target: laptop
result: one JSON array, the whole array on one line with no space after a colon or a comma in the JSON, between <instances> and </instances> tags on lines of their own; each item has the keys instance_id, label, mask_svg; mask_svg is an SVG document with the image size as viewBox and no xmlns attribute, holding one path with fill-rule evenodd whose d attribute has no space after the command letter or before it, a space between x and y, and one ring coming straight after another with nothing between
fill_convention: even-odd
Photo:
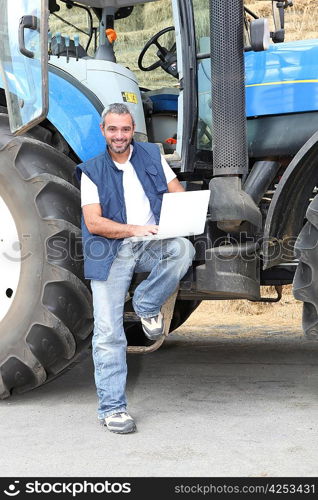
<instances>
[{"instance_id":1,"label":"laptop","mask_svg":"<svg viewBox=\"0 0 318 500\"><path fill-rule=\"evenodd\" d=\"M192 191L169 193L164 193L162 203L160 216L158 233L153 235L128 238L132 241L136 241L158 239L164 239L183 236L188 236L202 234L204 230L210 196L210 190L200 190L196 191Z\"/></svg>"}]
</instances>

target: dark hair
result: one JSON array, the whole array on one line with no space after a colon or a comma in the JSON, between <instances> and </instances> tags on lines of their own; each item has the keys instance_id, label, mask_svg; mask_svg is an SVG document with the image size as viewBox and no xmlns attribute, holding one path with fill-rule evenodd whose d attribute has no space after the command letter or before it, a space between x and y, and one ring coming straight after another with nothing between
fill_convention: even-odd
<instances>
[{"instance_id":1,"label":"dark hair","mask_svg":"<svg viewBox=\"0 0 318 500\"><path fill-rule=\"evenodd\" d=\"M133 115L127 105L126 105L122 103L113 103L106 107L103 111L101 117L101 124L103 125L106 116L111 113L118 114L129 114L131 117L132 122L133 126L135 125L135 121Z\"/></svg>"}]
</instances>

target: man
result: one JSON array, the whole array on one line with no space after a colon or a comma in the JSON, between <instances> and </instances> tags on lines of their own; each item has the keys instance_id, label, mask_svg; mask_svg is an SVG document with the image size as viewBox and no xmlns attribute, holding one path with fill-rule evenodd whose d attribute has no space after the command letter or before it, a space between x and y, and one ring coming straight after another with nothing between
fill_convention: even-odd
<instances>
[{"instance_id":1,"label":"man","mask_svg":"<svg viewBox=\"0 0 318 500\"><path fill-rule=\"evenodd\" d=\"M112 432L127 433L136 431L135 422L127 412L125 391L127 374L126 355L127 342L123 327L124 304L134 272L149 272L148 277L137 286L133 298L133 308L140 318L145 335L154 341L163 334L164 325L160 307L174 291L191 264L194 254L194 248L186 238L136 241L131 238L157 234L163 192L185 191L155 144L133 142L135 126L134 119L127 106L119 103L114 103L104 110L100 127L107 144L105 153L76 167L81 181L81 191L83 218L82 225L85 277L91 280L94 314L93 357L95 369L95 380L99 402L98 419Z\"/></svg>"}]
</instances>

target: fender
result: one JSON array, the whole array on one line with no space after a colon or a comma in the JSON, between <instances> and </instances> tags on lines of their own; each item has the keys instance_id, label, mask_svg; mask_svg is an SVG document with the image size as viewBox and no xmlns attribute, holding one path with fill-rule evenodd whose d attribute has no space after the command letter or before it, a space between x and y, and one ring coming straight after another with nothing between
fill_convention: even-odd
<instances>
[{"instance_id":1,"label":"fender","mask_svg":"<svg viewBox=\"0 0 318 500\"><path fill-rule=\"evenodd\" d=\"M272 115L310 111L316 111L318 107L318 81L317 77L318 63L318 39L312 40L303 40L270 45L268 51L258 52L246 52L245 57L246 81L246 111L248 117Z\"/></svg>"},{"instance_id":2,"label":"fender","mask_svg":"<svg viewBox=\"0 0 318 500\"><path fill-rule=\"evenodd\" d=\"M49 65L49 112L47 118L57 129L65 139L80 159L81 161L85 161L102 153L105 148L105 141L100 131L99 125L100 121L100 116L104 107L98 98L86 87L77 80L67 73L60 69Z\"/></svg>"},{"instance_id":3,"label":"fender","mask_svg":"<svg viewBox=\"0 0 318 500\"><path fill-rule=\"evenodd\" d=\"M303 225L306 211L314 188L318 182L318 131L305 143L295 156L284 173L273 196L266 218L264 231L263 252L263 268L266 269L283 262L287 262L294 258L294 244L299 233Z\"/></svg>"},{"instance_id":4,"label":"fender","mask_svg":"<svg viewBox=\"0 0 318 500\"><path fill-rule=\"evenodd\" d=\"M47 118L56 128L68 143L81 161L85 161L102 153L105 148L105 141L100 131L99 125L100 121L100 116L104 108L101 102L92 91L87 88L71 75L59 68L49 65L48 79L49 83L49 110ZM0 88L4 89L2 76L0 74Z\"/></svg>"}]
</instances>

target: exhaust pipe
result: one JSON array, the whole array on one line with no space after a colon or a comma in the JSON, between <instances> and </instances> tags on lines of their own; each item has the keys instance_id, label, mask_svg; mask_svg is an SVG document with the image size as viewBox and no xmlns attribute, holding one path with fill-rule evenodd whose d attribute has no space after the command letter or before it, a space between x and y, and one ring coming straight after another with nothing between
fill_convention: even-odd
<instances>
[{"instance_id":1,"label":"exhaust pipe","mask_svg":"<svg viewBox=\"0 0 318 500\"><path fill-rule=\"evenodd\" d=\"M247 129L245 107L245 77L244 54L244 19L243 0L210 0L211 59L212 105L213 140L213 178L210 182L211 198L211 204L210 208L211 220L217 221L219 228L228 231L238 232L241 223L246 220L259 228L261 225L261 213L250 196L242 190L241 181L241 176L248 172Z\"/></svg>"}]
</instances>

